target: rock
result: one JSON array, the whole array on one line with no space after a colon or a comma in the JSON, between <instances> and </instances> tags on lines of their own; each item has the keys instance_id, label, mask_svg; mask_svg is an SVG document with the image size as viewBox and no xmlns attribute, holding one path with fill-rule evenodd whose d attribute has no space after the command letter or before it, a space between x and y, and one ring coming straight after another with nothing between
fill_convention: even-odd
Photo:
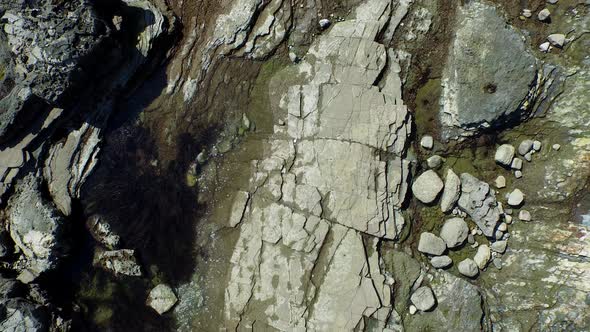
<instances>
[{"instance_id":1,"label":"rock","mask_svg":"<svg viewBox=\"0 0 590 332\"><path fill-rule=\"evenodd\" d=\"M508 215L505 215L504 218L506 224L511 224L512 222L512 216Z\"/></svg>"},{"instance_id":2,"label":"rock","mask_svg":"<svg viewBox=\"0 0 590 332\"><path fill-rule=\"evenodd\" d=\"M479 272L478 265L472 259L468 258L459 263L458 266L458 271L465 276L472 278L476 276Z\"/></svg>"},{"instance_id":3,"label":"rock","mask_svg":"<svg viewBox=\"0 0 590 332\"><path fill-rule=\"evenodd\" d=\"M8 223L10 230L10 235L16 246L22 253L16 268L20 273L19 279L25 283L31 282L44 273L56 268L59 260L65 253L65 247L62 245L65 221L53 205L44 199L39 178L30 172L19 182L15 193L8 202Z\"/></svg>"},{"instance_id":4,"label":"rock","mask_svg":"<svg viewBox=\"0 0 590 332\"><path fill-rule=\"evenodd\" d=\"M560 150L561 146L560 144L553 144L552 147L552 149L556 151Z\"/></svg>"},{"instance_id":5,"label":"rock","mask_svg":"<svg viewBox=\"0 0 590 332\"><path fill-rule=\"evenodd\" d=\"M491 258L491 251L489 246L484 244L483 244L478 247L478 248L473 260L477 265L480 269L484 269L487 265Z\"/></svg>"},{"instance_id":6,"label":"rock","mask_svg":"<svg viewBox=\"0 0 590 332\"><path fill-rule=\"evenodd\" d=\"M548 42L552 43L550 44L556 47L561 48L563 47L566 41L565 36L564 34L552 34L547 37Z\"/></svg>"},{"instance_id":7,"label":"rock","mask_svg":"<svg viewBox=\"0 0 590 332\"><path fill-rule=\"evenodd\" d=\"M242 126L245 130L249 130L251 127L251 122L246 113L243 113L242 116Z\"/></svg>"},{"instance_id":8,"label":"rock","mask_svg":"<svg viewBox=\"0 0 590 332\"><path fill-rule=\"evenodd\" d=\"M501 175L497 177L494 182L496 187L499 189L505 188L506 186L506 180L504 176Z\"/></svg>"},{"instance_id":9,"label":"rock","mask_svg":"<svg viewBox=\"0 0 590 332\"><path fill-rule=\"evenodd\" d=\"M427 311L433 308L435 304L435 298L431 288L425 286L420 287L411 295L410 300L418 310L423 311Z\"/></svg>"},{"instance_id":10,"label":"rock","mask_svg":"<svg viewBox=\"0 0 590 332\"><path fill-rule=\"evenodd\" d=\"M167 312L175 305L178 300L171 287L165 284L159 284L151 290L149 294L147 299L146 304L155 310L160 315Z\"/></svg>"},{"instance_id":11,"label":"rock","mask_svg":"<svg viewBox=\"0 0 590 332\"><path fill-rule=\"evenodd\" d=\"M509 167L511 164L513 160L515 154L515 150L514 146L508 144L504 144L500 146L496 149L495 156L495 160L498 164Z\"/></svg>"},{"instance_id":12,"label":"rock","mask_svg":"<svg viewBox=\"0 0 590 332\"><path fill-rule=\"evenodd\" d=\"M294 63L298 62L299 59L295 52L289 52L289 59Z\"/></svg>"},{"instance_id":13,"label":"rock","mask_svg":"<svg viewBox=\"0 0 590 332\"><path fill-rule=\"evenodd\" d=\"M326 18L319 20L319 24L320 28L324 30L328 28L331 24L331 21L328 19L324 19Z\"/></svg>"},{"instance_id":14,"label":"rock","mask_svg":"<svg viewBox=\"0 0 590 332\"><path fill-rule=\"evenodd\" d=\"M531 221L531 215L529 211L525 210L520 210L522 211L519 211L518 219L522 221Z\"/></svg>"},{"instance_id":15,"label":"rock","mask_svg":"<svg viewBox=\"0 0 590 332\"><path fill-rule=\"evenodd\" d=\"M517 179L522 177L523 175L522 171L518 170L514 172L515 176Z\"/></svg>"},{"instance_id":16,"label":"rock","mask_svg":"<svg viewBox=\"0 0 590 332\"><path fill-rule=\"evenodd\" d=\"M463 135L469 135L483 129L502 125L505 117L521 116L523 109L519 106L529 93L530 87L536 83L536 58L527 49L522 36L517 30L506 24L504 17L494 6L482 1L471 1L459 7L456 19L456 29L449 49L447 63L443 72L440 119L443 126L443 139Z\"/></svg>"},{"instance_id":17,"label":"rock","mask_svg":"<svg viewBox=\"0 0 590 332\"><path fill-rule=\"evenodd\" d=\"M551 43L549 42L544 42L539 45L539 50L544 53L550 52L549 51L551 47Z\"/></svg>"},{"instance_id":18,"label":"rock","mask_svg":"<svg viewBox=\"0 0 590 332\"><path fill-rule=\"evenodd\" d=\"M434 144L434 140L432 136L428 135L424 135L421 139L420 144L423 148L428 149L432 149Z\"/></svg>"},{"instance_id":19,"label":"rock","mask_svg":"<svg viewBox=\"0 0 590 332\"><path fill-rule=\"evenodd\" d=\"M547 0L548 3L552 4L556 4L559 0Z\"/></svg>"},{"instance_id":20,"label":"rock","mask_svg":"<svg viewBox=\"0 0 590 332\"><path fill-rule=\"evenodd\" d=\"M469 234L467 240L469 244L474 244L476 242L475 239L474 235L473 234Z\"/></svg>"},{"instance_id":21,"label":"rock","mask_svg":"<svg viewBox=\"0 0 590 332\"><path fill-rule=\"evenodd\" d=\"M533 150L537 152L541 150L542 144L540 141L536 140L534 141L533 142Z\"/></svg>"},{"instance_id":22,"label":"rock","mask_svg":"<svg viewBox=\"0 0 590 332\"><path fill-rule=\"evenodd\" d=\"M444 186L443 182L437 174L433 170L428 170L420 175L414 182L412 186L413 195L419 200L423 203L428 204L433 202L436 198Z\"/></svg>"},{"instance_id":23,"label":"rock","mask_svg":"<svg viewBox=\"0 0 590 332\"><path fill-rule=\"evenodd\" d=\"M430 261L431 265L435 268L445 268L451 265L452 264L452 260L449 256L443 255L445 256L436 256L431 258Z\"/></svg>"},{"instance_id":24,"label":"rock","mask_svg":"<svg viewBox=\"0 0 590 332\"><path fill-rule=\"evenodd\" d=\"M503 266L501 258L497 257L492 260L494 266L498 269L502 269L502 264Z\"/></svg>"},{"instance_id":25,"label":"rock","mask_svg":"<svg viewBox=\"0 0 590 332\"><path fill-rule=\"evenodd\" d=\"M523 156L529 152L533 147L534 142L532 140L526 139L527 140L523 140L519 145L518 149L518 153Z\"/></svg>"},{"instance_id":26,"label":"rock","mask_svg":"<svg viewBox=\"0 0 590 332\"><path fill-rule=\"evenodd\" d=\"M511 168L517 170L521 170L523 165L523 163L522 159L518 158L514 158L511 164Z\"/></svg>"},{"instance_id":27,"label":"rock","mask_svg":"<svg viewBox=\"0 0 590 332\"><path fill-rule=\"evenodd\" d=\"M469 215L478 226L485 236L489 237L493 237L498 222L500 218L500 210L494 192L487 183L481 181L467 173L462 173L460 177L461 179L461 194L458 203L459 207Z\"/></svg>"},{"instance_id":28,"label":"rock","mask_svg":"<svg viewBox=\"0 0 590 332\"><path fill-rule=\"evenodd\" d=\"M506 251L507 245L507 241L503 240L499 241L496 241L491 244L491 250L498 253L502 254Z\"/></svg>"},{"instance_id":29,"label":"rock","mask_svg":"<svg viewBox=\"0 0 590 332\"><path fill-rule=\"evenodd\" d=\"M531 162L532 160L532 151L524 155L524 159L528 162Z\"/></svg>"},{"instance_id":30,"label":"rock","mask_svg":"<svg viewBox=\"0 0 590 332\"><path fill-rule=\"evenodd\" d=\"M120 237L116 234L111 231L111 227L109 223L104 220L98 215L92 215L87 219L86 225L90 233L95 240L102 244L109 249L116 249L118 246L120 241Z\"/></svg>"},{"instance_id":31,"label":"rock","mask_svg":"<svg viewBox=\"0 0 590 332\"><path fill-rule=\"evenodd\" d=\"M122 250L104 251L96 250L93 261L93 265L100 267L116 275L137 276L142 276L141 268L137 262L134 254L134 250L126 249L120 249Z\"/></svg>"},{"instance_id":32,"label":"rock","mask_svg":"<svg viewBox=\"0 0 590 332\"><path fill-rule=\"evenodd\" d=\"M519 206L523 203L524 199L524 195L521 190L517 189L515 189L509 194L508 199L508 205L515 207Z\"/></svg>"},{"instance_id":33,"label":"rock","mask_svg":"<svg viewBox=\"0 0 590 332\"><path fill-rule=\"evenodd\" d=\"M549 19L551 13L550 12L547 8L545 8L539 12L538 15L538 19L541 21L545 21Z\"/></svg>"},{"instance_id":34,"label":"rock","mask_svg":"<svg viewBox=\"0 0 590 332\"><path fill-rule=\"evenodd\" d=\"M446 213L452 209L455 205L458 200L461 193L461 181L459 177L454 173L452 169L448 169L445 181L443 193L441 199L441 210Z\"/></svg>"},{"instance_id":35,"label":"rock","mask_svg":"<svg viewBox=\"0 0 590 332\"><path fill-rule=\"evenodd\" d=\"M498 230L502 232L506 232L507 230L507 225L506 223L502 223L498 226Z\"/></svg>"},{"instance_id":36,"label":"rock","mask_svg":"<svg viewBox=\"0 0 590 332\"><path fill-rule=\"evenodd\" d=\"M532 16L532 11L529 9L524 9L522 13L523 16L527 18L533 17Z\"/></svg>"},{"instance_id":37,"label":"rock","mask_svg":"<svg viewBox=\"0 0 590 332\"><path fill-rule=\"evenodd\" d=\"M412 315L413 315L417 312L417 308L413 305L410 305L408 311L409 309L409 313Z\"/></svg>"},{"instance_id":38,"label":"rock","mask_svg":"<svg viewBox=\"0 0 590 332\"><path fill-rule=\"evenodd\" d=\"M418 249L420 252L436 256L442 255L446 249L446 245L444 241L439 237L429 232L423 232L420 237L418 247Z\"/></svg>"},{"instance_id":39,"label":"rock","mask_svg":"<svg viewBox=\"0 0 590 332\"><path fill-rule=\"evenodd\" d=\"M436 155L433 155L427 159L427 164L430 169L438 169L443 164L444 160L445 159L440 156Z\"/></svg>"},{"instance_id":40,"label":"rock","mask_svg":"<svg viewBox=\"0 0 590 332\"><path fill-rule=\"evenodd\" d=\"M467 238L469 234L469 229L466 222L460 218L453 218L446 221L442 227L440 232L440 236L445 242L448 248L453 248L459 246L464 243Z\"/></svg>"}]
</instances>

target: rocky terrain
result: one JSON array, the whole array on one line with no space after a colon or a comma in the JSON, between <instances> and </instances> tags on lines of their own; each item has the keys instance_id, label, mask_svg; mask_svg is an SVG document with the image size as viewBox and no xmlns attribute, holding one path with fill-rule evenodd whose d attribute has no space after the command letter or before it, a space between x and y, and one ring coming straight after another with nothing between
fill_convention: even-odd
<instances>
[{"instance_id":1,"label":"rocky terrain","mask_svg":"<svg viewBox=\"0 0 590 332\"><path fill-rule=\"evenodd\" d=\"M590 329L590 51L590 2L583 0L476 0L449 2L430 0L34 0L0 1L0 322L1 331L584 331Z\"/></svg>"}]
</instances>

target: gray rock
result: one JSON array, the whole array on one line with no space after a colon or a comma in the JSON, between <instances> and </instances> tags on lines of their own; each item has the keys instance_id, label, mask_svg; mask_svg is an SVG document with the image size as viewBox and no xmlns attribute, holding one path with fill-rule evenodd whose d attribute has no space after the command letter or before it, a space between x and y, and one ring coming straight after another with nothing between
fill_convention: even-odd
<instances>
[{"instance_id":1,"label":"gray rock","mask_svg":"<svg viewBox=\"0 0 590 332\"><path fill-rule=\"evenodd\" d=\"M445 181L443 193L441 197L441 210L446 213L452 209L455 205L458 200L461 193L461 181L459 177L452 171L454 170L449 169L446 176Z\"/></svg>"},{"instance_id":2,"label":"gray rock","mask_svg":"<svg viewBox=\"0 0 590 332\"><path fill-rule=\"evenodd\" d=\"M440 232L440 236L445 242L448 248L453 248L458 246L464 243L467 238L469 234L469 229L466 222L461 218L453 218L446 221L442 227Z\"/></svg>"},{"instance_id":3,"label":"gray rock","mask_svg":"<svg viewBox=\"0 0 590 332\"><path fill-rule=\"evenodd\" d=\"M469 215L478 226L485 236L489 237L493 237L498 222L500 218L500 210L494 192L487 183L481 181L466 172L461 175L461 195L458 201L459 207Z\"/></svg>"},{"instance_id":4,"label":"gray rock","mask_svg":"<svg viewBox=\"0 0 590 332\"><path fill-rule=\"evenodd\" d=\"M566 38L564 34L552 34L548 36L547 39L551 44L552 45L556 47L561 48L563 47L566 41Z\"/></svg>"},{"instance_id":5,"label":"gray rock","mask_svg":"<svg viewBox=\"0 0 590 332\"><path fill-rule=\"evenodd\" d=\"M444 160L445 159L438 155L433 155L427 159L427 164L430 169L438 169L443 164Z\"/></svg>"},{"instance_id":6,"label":"gray rock","mask_svg":"<svg viewBox=\"0 0 590 332\"><path fill-rule=\"evenodd\" d=\"M526 139L527 140L523 140L519 145L518 149L518 153L523 156L529 152L533 147L534 143L532 140Z\"/></svg>"},{"instance_id":7,"label":"gray rock","mask_svg":"<svg viewBox=\"0 0 590 332\"><path fill-rule=\"evenodd\" d=\"M523 165L523 163L522 159L518 158L514 158L511 164L511 168L517 170L521 170Z\"/></svg>"},{"instance_id":8,"label":"gray rock","mask_svg":"<svg viewBox=\"0 0 590 332\"><path fill-rule=\"evenodd\" d=\"M475 242L475 238L473 234L469 234L467 240L469 244L474 244Z\"/></svg>"},{"instance_id":9,"label":"gray rock","mask_svg":"<svg viewBox=\"0 0 590 332\"><path fill-rule=\"evenodd\" d=\"M410 300L418 310L423 311L427 311L433 308L435 304L435 298L431 288L425 286L420 287L411 295Z\"/></svg>"},{"instance_id":10,"label":"gray rock","mask_svg":"<svg viewBox=\"0 0 590 332\"><path fill-rule=\"evenodd\" d=\"M478 248L476 253L473 259L479 268L480 269L484 269L487 265L489 262L491 258L491 251L489 246L485 244L481 244Z\"/></svg>"},{"instance_id":11,"label":"gray rock","mask_svg":"<svg viewBox=\"0 0 590 332\"><path fill-rule=\"evenodd\" d=\"M521 210L520 212L519 210L519 214L518 216L519 220L524 221L531 221L531 215L529 211L525 210Z\"/></svg>"},{"instance_id":12,"label":"gray rock","mask_svg":"<svg viewBox=\"0 0 590 332\"><path fill-rule=\"evenodd\" d=\"M553 144L552 147L552 149L556 151L560 150L561 146L560 144Z\"/></svg>"},{"instance_id":13,"label":"gray rock","mask_svg":"<svg viewBox=\"0 0 590 332\"><path fill-rule=\"evenodd\" d=\"M426 204L432 203L436 198L444 186L443 182L437 174L433 170L428 170L420 175L414 182L412 185L413 194L417 199Z\"/></svg>"},{"instance_id":14,"label":"gray rock","mask_svg":"<svg viewBox=\"0 0 590 332\"><path fill-rule=\"evenodd\" d=\"M434 144L434 141L432 136L428 135L424 135L421 139L420 144L423 148L428 149L432 149Z\"/></svg>"},{"instance_id":15,"label":"gray rock","mask_svg":"<svg viewBox=\"0 0 590 332\"><path fill-rule=\"evenodd\" d=\"M134 250L126 249L120 249L122 250L104 251L96 250L93 261L93 265L100 267L116 275L137 276L142 276L141 268L137 262L134 254Z\"/></svg>"},{"instance_id":16,"label":"gray rock","mask_svg":"<svg viewBox=\"0 0 590 332\"><path fill-rule=\"evenodd\" d=\"M506 251L507 245L507 241L503 240L499 240L501 241L496 241L491 244L491 250L498 253L502 254Z\"/></svg>"},{"instance_id":17,"label":"gray rock","mask_svg":"<svg viewBox=\"0 0 590 332\"><path fill-rule=\"evenodd\" d=\"M503 15L493 6L481 1L471 1L458 8L457 26L448 56L447 65L443 73L442 83L443 89L441 98L442 110L440 114L442 123L446 130L442 133L446 137L453 137L466 131L470 132L503 124L502 119L511 116L520 116L523 110L520 106L529 93L529 87L536 81L536 59L527 50L521 34L505 22Z\"/></svg>"},{"instance_id":18,"label":"gray rock","mask_svg":"<svg viewBox=\"0 0 590 332\"><path fill-rule=\"evenodd\" d=\"M532 13L530 9L523 9L522 14L524 17L528 18L532 17Z\"/></svg>"},{"instance_id":19,"label":"gray rock","mask_svg":"<svg viewBox=\"0 0 590 332\"><path fill-rule=\"evenodd\" d=\"M538 13L538 18L540 21L544 21L548 20L551 14L549 10L546 8L545 8Z\"/></svg>"},{"instance_id":20,"label":"gray rock","mask_svg":"<svg viewBox=\"0 0 590 332\"><path fill-rule=\"evenodd\" d=\"M508 202L507 202L510 206L517 207L521 205L523 203L524 199L524 193L522 193L522 191L518 189L514 189L509 195L508 198Z\"/></svg>"},{"instance_id":21,"label":"gray rock","mask_svg":"<svg viewBox=\"0 0 590 332\"><path fill-rule=\"evenodd\" d=\"M550 51L551 46L550 42L544 42L539 45L539 51L546 53Z\"/></svg>"},{"instance_id":22,"label":"gray rock","mask_svg":"<svg viewBox=\"0 0 590 332\"><path fill-rule=\"evenodd\" d=\"M478 265L472 259L468 258L459 263L458 266L458 271L462 274L468 277L476 277L479 272Z\"/></svg>"},{"instance_id":23,"label":"gray rock","mask_svg":"<svg viewBox=\"0 0 590 332\"><path fill-rule=\"evenodd\" d=\"M499 189L505 188L506 186L506 180L504 176L501 175L497 177L494 182L496 187Z\"/></svg>"},{"instance_id":24,"label":"gray rock","mask_svg":"<svg viewBox=\"0 0 590 332\"><path fill-rule=\"evenodd\" d=\"M171 287L166 284L159 284L151 290L149 294L147 299L146 304L155 310L160 315L167 312L175 305L178 300Z\"/></svg>"},{"instance_id":25,"label":"gray rock","mask_svg":"<svg viewBox=\"0 0 590 332\"><path fill-rule=\"evenodd\" d=\"M518 170L517 169L514 173L514 174L517 179L522 177L523 175L522 171Z\"/></svg>"},{"instance_id":26,"label":"gray rock","mask_svg":"<svg viewBox=\"0 0 590 332\"><path fill-rule=\"evenodd\" d=\"M524 159L528 162L531 162L532 160L532 151L529 152L524 155Z\"/></svg>"},{"instance_id":27,"label":"gray rock","mask_svg":"<svg viewBox=\"0 0 590 332\"><path fill-rule=\"evenodd\" d=\"M494 266L498 269L502 269L502 265L503 266L501 258L497 257L492 260Z\"/></svg>"},{"instance_id":28,"label":"gray rock","mask_svg":"<svg viewBox=\"0 0 590 332\"><path fill-rule=\"evenodd\" d=\"M508 144L504 144L500 146L496 149L495 156L495 160L498 164L509 167L511 164L515 154L515 150L514 146Z\"/></svg>"},{"instance_id":29,"label":"gray rock","mask_svg":"<svg viewBox=\"0 0 590 332\"><path fill-rule=\"evenodd\" d=\"M536 140L534 141L533 142L533 150L537 152L541 150L542 144L540 141Z\"/></svg>"},{"instance_id":30,"label":"gray rock","mask_svg":"<svg viewBox=\"0 0 590 332\"><path fill-rule=\"evenodd\" d=\"M435 268L445 268L451 265L452 264L452 260L449 256L443 255L445 256L436 256L431 258L430 261L431 265Z\"/></svg>"},{"instance_id":31,"label":"gray rock","mask_svg":"<svg viewBox=\"0 0 590 332\"><path fill-rule=\"evenodd\" d=\"M556 4L559 0L547 0L548 3L552 4Z\"/></svg>"},{"instance_id":32,"label":"gray rock","mask_svg":"<svg viewBox=\"0 0 590 332\"><path fill-rule=\"evenodd\" d=\"M436 256L442 255L446 249L446 245L444 241L439 237L429 232L423 232L420 237L418 247L418 249L420 252Z\"/></svg>"}]
</instances>

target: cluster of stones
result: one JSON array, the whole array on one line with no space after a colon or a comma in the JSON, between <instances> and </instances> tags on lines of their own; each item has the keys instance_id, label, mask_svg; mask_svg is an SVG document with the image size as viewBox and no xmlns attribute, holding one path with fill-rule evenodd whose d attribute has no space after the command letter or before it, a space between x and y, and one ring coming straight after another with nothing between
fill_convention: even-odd
<instances>
[{"instance_id":1,"label":"cluster of stones","mask_svg":"<svg viewBox=\"0 0 590 332\"><path fill-rule=\"evenodd\" d=\"M509 144L504 144L498 147L495 154L495 162L514 171L514 177L519 178L523 177L523 159L528 162L532 162L532 156L541 150L542 143L540 141L527 139L521 142L517 149L513 146ZM523 158L517 157L516 152Z\"/></svg>"},{"instance_id":2,"label":"cluster of stones","mask_svg":"<svg viewBox=\"0 0 590 332\"><path fill-rule=\"evenodd\" d=\"M567 43L566 35L561 33L555 33L547 36L546 41L539 45L539 50L542 52L549 52L553 47L562 48ZM551 12L549 8L545 7L537 13L537 19L541 22L548 24L552 23L551 22ZM533 17L533 12L529 9L523 9L523 10L519 19L524 20ZM556 5L558 1L556 0L547 1L549 4Z\"/></svg>"}]
</instances>

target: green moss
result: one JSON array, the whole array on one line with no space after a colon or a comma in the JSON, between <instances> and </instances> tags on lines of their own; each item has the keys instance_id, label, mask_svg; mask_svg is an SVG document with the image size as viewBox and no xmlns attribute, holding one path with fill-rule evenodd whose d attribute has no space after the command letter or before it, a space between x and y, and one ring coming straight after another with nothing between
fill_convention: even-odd
<instances>
[{"instance_id":1,"label":"green moss","mask_svg":"<svg viewBox=\"0 0 590 332\"><path fill-rule=\"evenodd\" d=\"M189 170L186 174L186 185L190 187L195 187L197 184L198 180L197 175L192 172Z\"/></svg>"},{"instance_id":2,"label":"green moss","mask_svg":"<svg viewBox=\"0 0 590 332\"><path fill-rule=\"evenodd\" d=\"M440 106L439 102L441 91L441 79L431 79L418 90L416 96L416 108L414 112L416 126L418 131L418 135L425 133L433 134L438 132L440 127L438 115Z\"/></svg>"},{"instance_id":3,"label":"green moss","mask_svg":"<svg viewBox=\"0 0 590 332\"><path fill-rule=\"evenodd\" d=\"M424 205L417 207L417 211L419 215L421 222L420 232L424 232L426 231L436 233L440 230L445 219L447 218L440 208L438 204L431 206L424 206Z\"/></svg>"}]
</instances>

